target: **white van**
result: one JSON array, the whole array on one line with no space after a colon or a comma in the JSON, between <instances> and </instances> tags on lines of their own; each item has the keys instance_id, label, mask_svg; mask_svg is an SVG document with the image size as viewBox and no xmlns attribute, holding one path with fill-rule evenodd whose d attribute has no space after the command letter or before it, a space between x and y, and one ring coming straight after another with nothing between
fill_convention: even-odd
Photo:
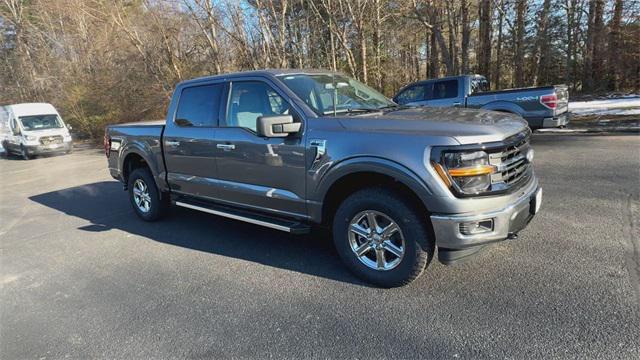
<instances>
[{"instance_id":1,"label":"white van","mask_svg":"<svg viewBox=\"0 0 640 360\"><path fill-rule=\"evenodd\" d=\"M9 129L1 134L0 140L4 149L7 153L14 153L28 159L35 155L47 153L62 152L69 153L72 149L72 141L69 131L70 127L66 126L56 109L49 103L24 103L0 107L0 119L3 123L0 128Z\"/></svg>"}]
</instances>

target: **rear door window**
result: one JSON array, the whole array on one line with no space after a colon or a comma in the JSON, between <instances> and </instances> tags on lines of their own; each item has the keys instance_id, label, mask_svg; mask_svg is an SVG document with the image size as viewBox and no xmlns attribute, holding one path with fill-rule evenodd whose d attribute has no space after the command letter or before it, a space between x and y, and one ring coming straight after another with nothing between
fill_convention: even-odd
<instances>
[{"instance_id":1,"label":"rear door window","mask_svg":"<svg viewBox=\"0 0 640 360\"><path fill-rule=\"evenodd\" d=\"M458 95L458 80L447 80L443 81L438 81L434 83L432 95L430 99L436 100L441 99L456 98Z\"/></svg>"},{"instance_id":2,"label":"rear door window","mask_svg":"<svg viewBox=\"0 0 640 360\"><path fill-rule=\"evenodd\" d=\"M223 89L224 84L211 84L209 85L197 86L184 88L181 93L175 119L175 123L180 126L209 127L213 127L218 125L220 97Z\"/></svg>"},{"instance_id":3,"label":"rear door window","mask_svg":"<svg viewBox=\"0 0 640 360\"><path fill-rule=\"evenodd\" d=\"M401 92L396 98L397 102L402 105L413 102L422 101L426 99L426 85L415 85Z\"/></svg>"}]
</instances>

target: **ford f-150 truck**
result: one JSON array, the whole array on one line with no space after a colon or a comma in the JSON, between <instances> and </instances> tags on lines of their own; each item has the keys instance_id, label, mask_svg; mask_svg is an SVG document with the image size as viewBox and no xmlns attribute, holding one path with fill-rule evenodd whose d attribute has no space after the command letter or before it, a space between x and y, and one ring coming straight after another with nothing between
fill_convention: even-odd
<instances>
[{"instance_id":1,"label":"ford f-150 truck","mask_svg":"<svg viewBox=\"0 0 640 360\"><path fill-rule=\"evenodd\" d=\"M170 204L292 233L304 233L323 225L332 229L333 240L340 256L348 268L363 279L383 287L393 287L409 283L421 274L437 251L440 262L449 264L470 256L487 244L516 237L541 207L541 191L532 165L533 153L529 143L531 133L525 121L515 115L481 110L399 106L371 88L343 75L325 71L287 70L264 70L207 77L186 81L177 85L165 121L107 126L104 141L110 174L124 184L135 212L142 220L153 221L164 215Z\"/></svg>"},{"instance_id":2,"label":"ford f-150 truck","mask_svg":"<svg viewBox=\"0 0 640 360\"><path fill-rule=\"evenodd\" d=\"M502 90L498 91L489 91L489 83L485 77L480 75L463 75L416 82L403 87L394 98L395 103L406 105L441 107L457 107L476 108L511 113L522 116L529 124L532 129L566 126L570 120L568 109L568 93L567 86L560 85Z\"/></svg>"}]
</instances>

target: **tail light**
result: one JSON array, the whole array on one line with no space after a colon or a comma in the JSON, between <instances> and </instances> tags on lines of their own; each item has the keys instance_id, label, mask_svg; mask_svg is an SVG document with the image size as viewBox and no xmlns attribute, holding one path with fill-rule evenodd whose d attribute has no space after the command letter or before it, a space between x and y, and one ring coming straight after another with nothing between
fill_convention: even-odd
<instances>
[{"instance_id":1,"label":"tail light","mask_svg":"<svg viewBox=\"0 0 640 360\"><path fill-rule=\"evenodd\" d=\"M103 144L106 157L108 158L110 154L111 144L111 140L107 133L106 131L103 140Z\"/></svg>"},{"instance_id":2,"label":"tail light","mask_svg":"<svg viewBox=\"0 0 640 360\"><path fill-rule=\"evenodd\" d=\"M540 97L540 103L550 109L556 109L558 100L556 93L549 95L544 95Z\"/></svg>"}]
</instances>

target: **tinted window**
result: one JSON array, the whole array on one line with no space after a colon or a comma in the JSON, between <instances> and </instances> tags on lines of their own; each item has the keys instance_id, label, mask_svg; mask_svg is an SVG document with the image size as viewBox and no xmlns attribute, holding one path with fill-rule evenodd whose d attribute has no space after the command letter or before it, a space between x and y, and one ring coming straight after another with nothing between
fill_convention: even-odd
<instances>
[{"instance_id":1,"label":"tinted window","mask_svg":"<svg viewBox=\"0 0 640 360\"><path fill-rule=\"evenodd\" d=\"M422 101L426 98L425 85L418 85L409 88L405 90L396 97L398 104L405 104L418 101Z\"/></svg>"},{"instance_id":2,"label":"tinted window","mask_svg":"<svg viewBox=\"0 0 640 360\"><path fill-rule=\"evenodd\" d=\"M257 128L257 118L261 116L291 114L290 107L287 101L283 98L266 83L253 81L251 82L236 82L232 84L227 111L226 127L241 127L250 129L255 132Z\"/></svg>"},{"instance_id":3,"label":"tinted window","mask_svg":"<svg viewBox=\"0 0 640 360\"><path fill-rule=\"evenodd\" d=\"M433 92L432 99L441 99L454 98L458 96L458 80L448 80L446 81L440 81L435 83L433 87Z\"/></svg>"},{"instance_id":4,"label":"tinted window","mask_svg":"<svg viewBox=\"0 0 640 360\"><path fill-rule=\"evenodd\" d=\"M191 126L206 127L217 126L219 109L219 100L223 87L222 83L202 86L189 87L182 90L176 115L176 123L182 126Z\"/></svg>"}]
</instances>

